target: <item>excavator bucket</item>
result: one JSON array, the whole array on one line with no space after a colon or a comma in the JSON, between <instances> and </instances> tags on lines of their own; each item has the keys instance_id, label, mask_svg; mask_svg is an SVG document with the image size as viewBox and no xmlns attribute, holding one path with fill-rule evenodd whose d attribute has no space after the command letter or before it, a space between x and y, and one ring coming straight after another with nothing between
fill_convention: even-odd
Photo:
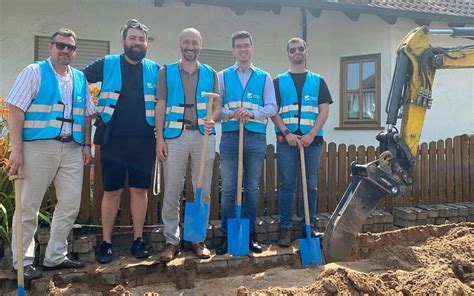
<instances>
[{"instance_id":1,"label":"excavator bucket","mask_svg":"<svg viewBox=\"0 0 474 296\"><path fill-rule=\"evenodd\" d=\"M369 214L376 206L378 202L389 193L376 184L368 177L353 175L352 179L347 189L330 219L324 235L323 244L323 251L326 263L344 261L348 261L351 255L351 251L355 236L361 229L365 220L368 218Z\"/></svg>"}]
</instances>

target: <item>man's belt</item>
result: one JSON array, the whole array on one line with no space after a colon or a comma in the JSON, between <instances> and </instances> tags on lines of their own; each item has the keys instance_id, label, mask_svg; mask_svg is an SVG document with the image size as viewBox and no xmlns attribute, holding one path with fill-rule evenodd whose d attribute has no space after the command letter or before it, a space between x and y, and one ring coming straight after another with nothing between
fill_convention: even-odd
<instances>
[{"instance_id":1,"label":"man's belt","mask_svg":"<svg viewBox=\"0 0 474 296\"><path fill-rule=\"evenodd\" d=\"M55 138L54 139L54 140L58 140L57 141L65 143L73 141L73 137L71 136L59 136Z\"/></svg>"}]
</instances>

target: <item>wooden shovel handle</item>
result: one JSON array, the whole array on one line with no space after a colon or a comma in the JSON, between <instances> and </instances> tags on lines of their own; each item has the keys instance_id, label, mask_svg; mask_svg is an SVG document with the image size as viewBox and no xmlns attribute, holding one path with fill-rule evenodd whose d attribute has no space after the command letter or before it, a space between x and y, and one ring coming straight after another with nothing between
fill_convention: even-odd
<instances>
[{"instance_id":1,"label":"wooden shovel handle","mask_svg":"<svg viewBox=\"0 0 474 296\"><path fill-rule=\"evenodd\" d=\"M309 211L308 198L307 190L306 173L304 149L305 148L300 145L299 146L300 161L301 173L302 188L303 194L304 211L305 219L305 223L306 225L310 225Z\"/></svg>"},{"instance_id":2,"label":"wooden shovel handle","mask_svg":"<svg viewBox=\"0 0 474 296\"><path fill-rule=\"evenodd\" d=\"M198 179L197 186L198 188L202 188L206 163L206 159L208 146L208 141L209 135L205 130L202 146L202 150L200 162ZM207 96L208 98L207 111L207 119L208 121L212 119L213 107L213 103L215 98L219 99L220 95L219 94L203 92L201 96Z\"/></svg>"},{"instance_id":3,"label":"wooden shovel handle","mask_svg":"<svg viewBox=\"0 0 474 296\"><path fill-rule=\"evenodd\" d=\"M237 190L237 196L236 203L239 207L240 206L242 201L242 192L243 172L243 156L244 128L244 124L241 120L239 126L239 137L238 158L238 169Z\"/></svg>"},{"instance_id":4,"label":"wooden shovel handle","mask_svg":"<svg viewBox=\"0 0 474 296\"><path fill-rule=\"evenodd\" d=\"M15 203L16 215L15 213L16 219L16 243L17 265L17 283L18 287L24 287L24 272L23 249L23 242L22 219L21 196L20 190L21 186L21 181L20 177L16 176L17 177L11 178L15 180Z\"/></svg>"}]
</instances>

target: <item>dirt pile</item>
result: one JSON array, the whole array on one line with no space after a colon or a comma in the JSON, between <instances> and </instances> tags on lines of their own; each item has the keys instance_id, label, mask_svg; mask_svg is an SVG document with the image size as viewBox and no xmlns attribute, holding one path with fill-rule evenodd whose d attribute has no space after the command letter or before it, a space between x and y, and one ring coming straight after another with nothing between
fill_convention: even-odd
<instances>
[{"instance_id":1,"label":"dirt pile","mask_svg":"<svg viewBox=\"0 0 474 296\"><path fill-rule=\"evenodd\" d=\"M243 287L238 290L238 295L295 295L345 293L357 294L361 293L376 294L389 294L408 295L433 293L445 295L474 295L474 223L463 223L438 226L420 226L379 234L360 234L353 249L353 259L358 261L342 263L334 263L324 266L324 270L316 277L314 283L307 286L295 288L269 288L251 293Z\"/></svg>"}]
</instances>

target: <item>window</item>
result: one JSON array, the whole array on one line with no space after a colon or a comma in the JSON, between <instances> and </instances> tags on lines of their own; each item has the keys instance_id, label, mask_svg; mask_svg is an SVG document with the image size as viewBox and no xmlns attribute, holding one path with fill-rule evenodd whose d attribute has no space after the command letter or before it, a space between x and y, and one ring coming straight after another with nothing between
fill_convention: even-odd
<instances>
[{"instance_id":1,"label":"window","mask_svg":"<svg viewBox=\"0 0 474 296\"><path fill-rule=\"evenodd\" d=\"M199 61L203 63L207 64L213 68L218 72L234 64L235 60L234 56L232 55L232 51L220 50L202 49L199 56Z\"/></svg>"},{"instance_id":2,"label":"window","mask_svg":"<svg viewBox=\"0 0 474 296\"><path fill-rule=\"evenodd\" d=\"M380 128L380 54L369 55L348 57L341 58L341 93L340 116L340 128Z\"/></svg>"},{"instance_id":3,"label":"window","mask_svg":"<svg viewBox=\"0 0 474 296\"><path fill-rule=\"evenodd\" d=\"M76 68L82 70L86 66L95 60L101 58L106 55L110 52L110 41L102 41L82 39L77 39L76 45L78 47L76 56L71 65ZM48 47L50 43L50 37L42 36L35 36L35 45L34 60L36 61L45 59L49 57Z\"/></svg>"}]
</instances>

